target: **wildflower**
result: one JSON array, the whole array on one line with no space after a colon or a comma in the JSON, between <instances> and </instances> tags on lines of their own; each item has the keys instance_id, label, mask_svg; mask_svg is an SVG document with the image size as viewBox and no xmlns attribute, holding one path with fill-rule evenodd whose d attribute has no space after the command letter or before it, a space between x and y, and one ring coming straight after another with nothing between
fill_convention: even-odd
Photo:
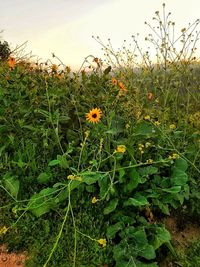
<instances>
[{"instance_id":1,"label":"wildflower","mask_svg":"<svg viewBox=\"0 0 200 267\"><path fill-rule=\"evenodd\" d=\"M146 149L147 148L152 145L151 144L150 142L146 142L145 145Z\"/></svg>"},{"instance_id":2,"label":"wildflower","mask_svg":"<svg viewBox=\"0 0 200 267\"><path fill-rule=\"evenodd\" d=\"M58 67L56 64L52 64L51 68L52 72L55 72L56 74Z\"/></svg>"},{"instance_id":3,"label":"wildflower","mask_svg":"<svg viewBox=\"0 0 200 267\"><path fill-rule=\"evenodd\" d=\"M117 79L116 80L113 76L112 78L112 83L113 85L117 85L118 82Z\"/></svg>"},{"instance_id":4,"label":"wildflower","mask_svg":"<svg viewBox=\"0 0 200 267\"><path fill-rule=\"evenodd\" d=\"M172 124L168 127L172 130L174 130L176 127L176 125L174 124Z\"/></svg>"},{"instance_id":5,"label":"wildflower","mask_svg":"<svg viewBox=\"0 0 200 267\"><path fill-rule=\"evenodd\" d=\"M138 146L138 150L139 149L141 154L145 153L144 152L144 147L146 147L142 144L139 144Z\"/></svg>"},{"instance_id":6,"label":"wildflower","mask_svg":"<svg viewBox=\"0 0 200 267\"><path fill-rule=\"evenodd\" d=\"M149 92L147 94L147 98L148 100L152 100L153 98L153 93Z\"/></svg>"},{"instance_id":7,"label":"wildflower","mask_svg":"<svg viewBox=\"0 0 200 267\"><path fill-rule=\"evenodd\" d=\"M177 153L173 153L171 157L171 155L167 158L171 159L175 159L179 158L179 155Z\"/></svg>"},{"instance_id":8,"label":"wildflower","mask_svg":"<svg viewBox=\"0 0 200 267\"><path fill-rule=\"evenodd\" d=\"M15 60L14 57L10 57L8 63L10 68L13 69L15 64Z\"/></svg>"},{"instance_id":9,"label":"wildflower","mask_svg":"<svg viewBox=\"0 0 200 267\"><path fill-rule=\"evenodd\" d=\"M4 227L0 228L0 236L4 234L6 234L6 232L7 232L9 228L6 227L6 226L2 226Z\"/></svg>"},{"instance_id":10,"label":"wildflower","mask_svg":"<svg viewBox=\"0 0 200 267\"><path fill-rule=\"evenodd\" d=\"M125 153L126 151L126 146L124 145L118 145L115 151L113 152L116 153Z\"/></svg>"},{"instance_id":11,"label":"wildflower","mask_svg":"<svg viewBox=\"0 0 200 267\"><path fill-rule=\"evenodd\" d=\"M93 197L91 201L94 205L96 203L100 200L95 197Z\"/></svg>"},{"instance_id":12,"label":"wildflower","mask_svg":"<svg viewBox=\"0 0 200 267\"><path fill-rule=\"evenodd\" d=\"M82 177L81 176L73 175L69 175L68 174L67 179L72 180L82 181Z\"/></svg>"},{"instance_id":13,"label":"wildflower","mask_svg":"<svg viewBox=\"0 0 200 267\"><path fill-rule=\"evenodd\" d=\"M161 123L159 121L155 121L154 124L154 125L159 126Z\"/></svg>"},{"instance_id":14,"label":"wildflower","mask_svg":"<svg viewBox=\"0 0 200 267\"><path fill-rule=\"evenodd\" d=\"M126 93L127 91L127 90L123 83L122 82L118 82L120 83L118 84L121 90Z\"/></svg>"},{"instance_id":15,"label":"wildflower","mask_svg":"<svg viewBox=\"0 0 200 267\"><path fill-rule=\"evenodd\" d=\"M92 123L97 123L99 122L102 115L102 111L98 108L95 108L91 110L90 109L89 113L86 114L86 120L87 120Z\"/></svg>"},{"instance_id":16,"label":"wildflower","mask_svg":"<svg viewBox=\"0 0 200 267\"><path fill-rule=\"evenodd\" d=\"M106 239L99 239L98 242L102 247L106 247L107 242Z\"/></svg>"},{"instance_id":17,"label":"wildflower","mask_svg":"<svg viewBox=\"0 0 200 267\"><path fill-rule=\"evenodd\" d=\"M146 120L150 120L150 116L149 115L145 115L147 116L144 116L145 121Z\"/></svg>"},{"instance_id":18,"label":"wildflower","mask_svg":"<svg viewBox=\"0 0 200 267\"><path fill-rule=\"evenodd\" d=\"M153 160L151 159L149 159L145 162L148 164L152 164L153 162Z\"/></svg>"},{"instance_id":19,"label":"wildflower","mask_svg":"<svg viewBox=\"0 0 200 267\"><path fill-rule=\"evenodd\" d=\"M99 58L95 57L93 61L96 63L99 68L100 68L100 63Z\"/></svg>"}]
</instances>

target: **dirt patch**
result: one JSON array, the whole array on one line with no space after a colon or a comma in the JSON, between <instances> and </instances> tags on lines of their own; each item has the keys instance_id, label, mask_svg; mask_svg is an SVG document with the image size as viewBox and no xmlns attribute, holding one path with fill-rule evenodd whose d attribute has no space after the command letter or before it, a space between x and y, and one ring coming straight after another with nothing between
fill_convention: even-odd
<instances>
[{"instance_id":1,"label":"dirt patch","mask_svg":"<svg viewBox=\"0 0 200 267\"><path fill-rule=\"evenodd\" d=\"M194 223L183 217L182 218L173 216L175 217L168 217L163 220L162 221L166 228L170 233L172 238L172 243L174 247L175 247L177 251L181 251L183 252L190 246L191 242L196 241L194 240L200 239L200 225L195 222ZM176 264L175 264L171 258L172 257L168 256L161 262L159 264L160 267L169 267L180 266Z\"/></svg>"},{"instance_id":2,"label":"dirt patch","mask_svg":"<svg viewBox=\"0 0 200 267\"><path fill-rule=\"evenodd\" d=\"M8 253L7 247L3 245L1 246L0 247L0 267L24 267L24 264L27 257L26 253L22 253L18 254L14 253Z\"/></svg>"},{"instance_id":3,"label":"dirt patch","mask_svg":"<svg viewBox=\"0 0 200 267\"><path fill-rule=\"evenodd\" d=\"M172 238L172 241L175 247L180 250L181 249L183 249L189 246L192 241L196 241L195 240L200 238L200 225L196 224L198 223L193 223L186 220L179 220L175 218L171 217L167 217L169 218L164 219L163 224L164 222L165 226L171 234Z\"/></svg>"}]
</instances>

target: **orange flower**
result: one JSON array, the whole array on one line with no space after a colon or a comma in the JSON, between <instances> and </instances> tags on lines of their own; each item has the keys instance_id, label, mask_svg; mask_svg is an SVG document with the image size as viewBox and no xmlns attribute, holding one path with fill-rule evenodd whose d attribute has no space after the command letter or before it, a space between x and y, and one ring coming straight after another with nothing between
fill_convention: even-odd
<instances>
[{"instance_id":1,"label":"orange flower","mask_svg":"<svg viewBox=\"0 0 200 267\"><path fill-rule=\"evenodd\" d=\"M120 83L118 84L121 90L126 93L127 91L127 90L123 83L122 82L118 82Z\"/></svg>"},{"instance_id":2,"label":"orange flower","mask_svg":"<svg viewBox=\"0 0 200 267\"><path fill-rule=\"evenodd\" d=\"M97 108L93 108L93 109L89 111L86 115L86 120L90 122L91 123L98 123L100 121L102 114L102 113L101 109Z\"/></svg>"},{"instance_id":3,"label":"orange flower","mask_svg":"<svg viewBox=\"0 0 200 267\"><path fill-rule=\"evenodd\" d=\"M153 93L149 92L148 94L147 92L147 98L148 100L152 100L153 98Z\"/></svg>"},{"instance_id":4,"label":"orange flower","mask_svg":"<svg viewBox=\"0 0 200 267\"><path fill-rule=\"evenodd\" d=\"M10 57L8 62L9 66L9 67L13 69L15 64L15 59L12 57Z\"/></svg>"},{"instance_id":5,"label":"orange flower","mask_svg":"<svg viewBox=\"0 0 200 267\"><path fill-rule=\"evenodd\" d=\"M116 80L113 76L112 78L112 83L113 85L117 85L118 82L117 79Z\"/></svg>"}]
</instances>

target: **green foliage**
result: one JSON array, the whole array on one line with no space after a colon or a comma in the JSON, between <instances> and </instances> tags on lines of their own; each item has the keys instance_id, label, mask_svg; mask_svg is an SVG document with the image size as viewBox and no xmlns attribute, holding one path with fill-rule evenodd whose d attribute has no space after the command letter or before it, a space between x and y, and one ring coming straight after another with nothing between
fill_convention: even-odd
<instances>
[{"instance_id":1,"label":"green foliage","mask_svg":"<svg viewBox=\"0 0 200 267\"><path fill-rule=\"evenodd\" d=\"M11 52L10 47L9 49L9 45L7 41L0 41L0 60L4 61L8 59Z\"/></svg>"},{"instance_id":2,"label":"green foliage","mask_svg":"<svg viewBox=\"0 0 200 267\"><path fill-rule=\"evenodd\" d=\"M195 71L191 70L191 64L176 61L169 63L169 50L164 58L164 69L162 63L157 68L147 64L138 71L129 71L129 67L115 69L110 66L103 70L97 58L98 66L91 73L70 73L68 69L60 70L52 66L48 68L30 67L30 65L22 62L11 68L4 63L0 63L0 191L2 198L2 225L6 225L9 230L3 237L3 242L9 242L12 248L23 248L27 245L31 257L27 266L65 266L67 261L68 266L93 266L107 264L111 266L146 266L153 267L159 265L157 255L163 245L171 249L170 234L159 221L160 216L169 215L173 209L181 209L182 205L192 206L194 211L199 200L199 184L198 179L200 171L199 125L195 121L198 116L199 95L193 95L193 90L199 90L198 63ZM96 114L97 121L86 120L86 114L96 107L102 111L101 117ZM169 38L164 49L169 49ZM181 88L185 88L187 93L181 92ZM192 86L191 81L197 81Z\"/></svg>"}]
</instances>

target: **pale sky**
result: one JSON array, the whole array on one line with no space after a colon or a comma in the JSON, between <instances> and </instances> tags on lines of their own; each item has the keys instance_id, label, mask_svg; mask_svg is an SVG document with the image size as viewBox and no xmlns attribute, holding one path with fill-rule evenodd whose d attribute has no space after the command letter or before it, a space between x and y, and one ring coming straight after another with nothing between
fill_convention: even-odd
<instances>
[{"instance_id":1,"label":"pale sky","mask_svg":"<svg viewBox=\"0 0 200 267\"><path fill-rule=\"evenodd\" d=\"M0 0L0 29L4 30L2 37L6 40L14 47L28 41L26 51L30 52L45 60L51 57L51 52L54 52L67 65L77 69L82 63L85 57L91 54L98 57L102 55L101 47L91 36L100 36L106 45L109 37L114 48L121 47L124 39L131 42L131 35L140 34L141 47L144 45L144 36L151 31L144 25L144 21L152 22L152 18L157 10L162 11L162 5L164 1L166 5L166 11L172 13L171 19L176 22L177 31L200 18L200 0L164 0L166 1L157 0L61 0Z\"/></svg>"}]
</instances>

